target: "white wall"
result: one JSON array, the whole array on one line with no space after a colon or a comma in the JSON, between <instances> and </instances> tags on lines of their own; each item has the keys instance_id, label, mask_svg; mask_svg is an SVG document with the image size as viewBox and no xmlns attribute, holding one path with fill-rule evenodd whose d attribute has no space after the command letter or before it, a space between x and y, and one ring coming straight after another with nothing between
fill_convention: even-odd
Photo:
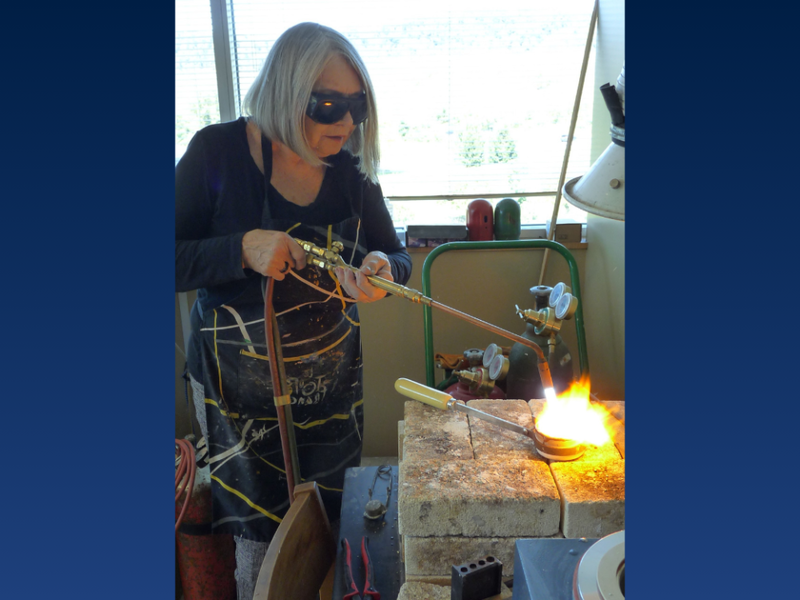
<instances>
[{"instance_id":1,"label":"white wall","mask_svg":"<svg viewBox=\"0 0 800 600\"><path fill-rule=\"evenodd\" d=\"M584 303L593 392L602 399L625 400L625 293L625 223L597 216L589 215L587 224L586 285L583 291L586 299ZM610 143L610 116L598 88L605 83L615 84L624 63L624 0L600 0L596 45L596 88L593 95L593 132L592 159L596 160Z\"/></svg>"}]
</instances>

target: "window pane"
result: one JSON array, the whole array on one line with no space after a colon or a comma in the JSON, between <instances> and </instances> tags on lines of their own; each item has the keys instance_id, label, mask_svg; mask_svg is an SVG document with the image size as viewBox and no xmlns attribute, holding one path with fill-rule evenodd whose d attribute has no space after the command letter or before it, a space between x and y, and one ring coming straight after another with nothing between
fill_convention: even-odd
<instances>
[{"instance_id":1,"label":"window pane","mask_svg":"<svg viewBox=\"0 0 800 600\"><path fill-rule=\"evenodd\" d=\"M196 131L210 124L219 122L219 106L214 52L212 40L212 26L209 0L176 0L176 31L175 35L176 59L176 162L184 153L189 141Z\"/></svg>"},{"instance_id":2,"label":"window pane","mask_svg":"<svg viewBox=\"0 0 800 600\"><path fill-rule=\"evenodd\" d=\"M243 96L253 81L276 38L291 26L309 19L332 27L351 39L367 65L377 93L382 161L379 179L387 198L469 195L523 197L531 193L556 192L567 144L567 137L594 0L495 0L408 0L398 5L374 0L344 0L334 3L311 0L229 0L229 30L235 91ZM590 167L591 99L596 87L590 67L584 86L583 110L579 113L566 179L582 175ZM537 197L523 201L523 223L535 215L552 212L552 201ZM197 93L188 112L202 123L215 99ZM428 222L425 205L408 203L405 209L395 200L399 212L418 212L417 222ZM447 219L462 219L464 212L448 201L434 201L449 209ZM213 66L209 25L207 66Z\"/></svg>"}]
</instances>

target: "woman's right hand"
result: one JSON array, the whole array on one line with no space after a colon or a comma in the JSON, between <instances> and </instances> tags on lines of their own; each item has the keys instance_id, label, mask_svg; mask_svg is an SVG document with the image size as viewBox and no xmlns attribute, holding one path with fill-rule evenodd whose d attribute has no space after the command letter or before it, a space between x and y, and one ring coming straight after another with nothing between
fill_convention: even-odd
<instances>
[{"instance_id":1,"label":"woman's right hand","mask_svg":"<svg viewBox=\"0 0 800 600\"><path fill-rule=\"evenodd\" d=\"M293 238L284 232L259 229L255 229L246 233L242 240L242 260L244 266L279 281L283 280L289 268L301 271L306 265L306 255L303 249L295 242Z\"/></svg>"}]
</instances>

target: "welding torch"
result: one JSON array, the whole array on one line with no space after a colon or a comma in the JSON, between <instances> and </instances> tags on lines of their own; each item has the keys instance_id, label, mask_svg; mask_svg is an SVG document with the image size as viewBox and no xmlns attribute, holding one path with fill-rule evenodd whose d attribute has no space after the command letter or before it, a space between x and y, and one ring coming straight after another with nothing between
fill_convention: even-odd
<instances>
[{"instance_id":1,"label":"welding torch","mask_svg":"<svg viewBox=\"0 0 800 600\"><path fill-rule=\"evenodd\" d=\"M435 308L496 334L523 345L534 350L538 358L537 367L542 384L547 398L556 398L549 365L543 350L534 342L523 337L436 301L424 295L419 291L374 275L366 275L367 279L371 285L393 295L404 298L412 302ZM348 269L355 273L360 272L357 268L345 262L341 255L344 246L341 242L335 241L331 243L331 248L322 248L312 243L295 238L296 242L301 246L308 256L308 262L313 265L326 270L331 271L337 267Z\"/></svg>"}]
</instances>

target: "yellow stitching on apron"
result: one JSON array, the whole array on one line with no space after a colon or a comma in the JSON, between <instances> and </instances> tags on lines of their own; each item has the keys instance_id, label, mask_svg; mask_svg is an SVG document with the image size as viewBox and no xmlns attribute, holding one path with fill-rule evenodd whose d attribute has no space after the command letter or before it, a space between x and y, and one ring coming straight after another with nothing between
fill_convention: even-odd
<instances>
[{"instance_id":1,"label":"yellow stitching on apron","mask_svg":"<svg viewBox=\"0 0 800 600\"><path fill-rule=\"evenodd\" d=\"M351 416L349 412L345 414L335 414L328 418L327 419L314 421L310 423L304 424L294 423L295 427L305 430L306 429L324 424L329 421L336 419L341 420L349 420ZM351 410L357 406L363 404L363 398L356 402L351 406Z\"/></svg>"},{"instance_id":2,"label":"yellow stitching on apron","mask_svg":"<svg viewBox=\"0 0 800 600\"><path fill-rule=\"evenodd\" d=\"M252 508L262 513L266 516L272 519L278 523L282 523L282 519L260 507L247 498L244 494L230 487L221 481L217 476L211 475L211 479L216 481L226 490L232 493L240 498Z\"/></svg>"},{"instance_id":3,"label":"yellow stitching on apron","mask_svg":"<svg viewBox=\"0 0 800 600\"><path fill-rule=\"evenodd\" d=\"M216 329L217 325L217 318L218 314L216 310L217 309L213 309L214 313L214 351L217 362L219 382L219 393L222 400L224 401L224 396L222 390L222 381L220 361L217 344L217 333Z\"/></svg>"},{"instance_id":4,"label":"yellow stitching on apron","mask_svg":"<svg viewBox=\"0 0 800 600\"><path fill-rule=\"evenodd\" d=\"M281 473L285 473L285 470L278 466L266 460L253 450L246 440L245 435L243 437L246 448L254 454L260 460ZM229 413L219 408L216 402L210 399L206 399L205 402L213 405L218 408L223 416L228 416L235 419L239 419L240 415L237 413ZM277 421L277 418L269 417L262 417L258 418L252 418L251 421ZM239 431L237 426L236 429Z\"/></svg>"},{"instance_id":5,"label":"yellow stitching on apron","mask_svg":"<svg viewBox=\"0 0 800 600\"><path fill-rule=\"evenodd\" d=\"M248 356L252 358L260 359L261 360L269 360L269 356L267 355L260 355L256 353L252 353L245 350L240 350L240 355Z\"/></svg>"},{"instance_id":6,"label":"yellow stitching on apron","mask_svg":"<svg viewBox=\"0 0 800 600\"><path fill-rule=\"evenodd\" d=\"M343 494L343 489L336 488L325 486L317 482L317 486L322 489L335 492L342 492Z\"/></svg>"},{"instance_id":7,"label":"yellow stitching on apron","mask_svg":"<svg viewBox=\"0 0 800 600\"><path fill-rule=\"evenodd\" d=\"M357 322L353 321L345 312L343 308L342 313L349 322L354 326L358 327L360 326L360 322Z\"/></svg>"},{"instance_id":8,"label":"yellow stitching on apron","mask_svg":"<svg viewBox=\"0 0 800 600\"><path fill-rule=\"evenodd\" d=\"M295 224L287 229L286 232L287 234L293 230L301 225L299 222Z\"/></svg>"},{"instance_id":9,"label":"yellow stitching on apron","mask_svg":"<svg viewBox=\"0 0 800 600\"><path fill-rule=\"evenodd\" d=\"M220 412L223 416L227 416L238 419L240 414L236 413L229 413L220 407L217 402L212 399L207 398L204 400L206 404L210 404L216 407Z\"/></svg>"},{"instance_id":10,"label":"yellow stitching on apron","mask_svg":"<svg viewBox=\"0 0 800 600\"><path fill-rule=\"evenodd\" d=\"M217 311L213 308L215 317L214 324L214 341L215 355L217 359L220 387L220 397L224 402L224 397L222 393L221 370L217 345ZM259 459L271 467L282 473L286 471L271 463L262 457L252 449L246 439L242 436L246 447ZM233 419L238 419L240 415L237 413L228 413L219 406L218 403L210 399L205 399L205 402L212 404L218 408L223 416L228 416ZM241 434L237 425L234 423L234 428ZM252 505L253 507L263 511L264 510ZM221 481L217 480L220 484L224 486ZM269 516L274 517L268 513L264 513Z\"/></svg>"},{"instance_id":11,"label":"yellow stitching on apron","mask_svg":"<svg viewBox=\"0 0 800 600\"><path fill-rule=\"evenodd\" d=\"M352 329L349 328L343 336L325 348L319 350L312 353L299 356L284 358L284 363L291 362L297 362L316 355L321 354L337 346L351 333ZM261 355L249 352L241 349L239 354L262 360L267 360L269 359L268 355Z\"/></svg>"}]
</instances>

